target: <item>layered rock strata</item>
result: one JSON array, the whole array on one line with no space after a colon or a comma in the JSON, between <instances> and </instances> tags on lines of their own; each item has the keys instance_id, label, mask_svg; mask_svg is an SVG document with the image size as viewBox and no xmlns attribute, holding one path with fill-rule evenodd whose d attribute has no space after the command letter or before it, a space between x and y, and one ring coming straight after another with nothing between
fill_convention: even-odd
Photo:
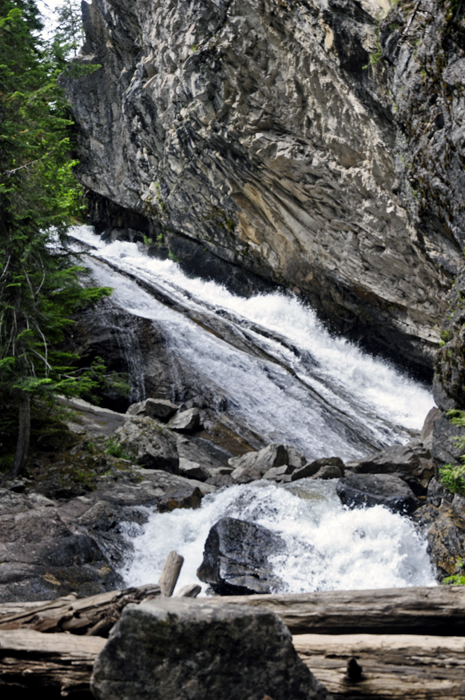
<instances>
[{"instance_id":1,"label":"layered rock strata","mask_svg":"<svg viewBox=\"0 0 465 700\"><path fill-rule=\"evenodd\" d=\"M391 69L385 60L365 69L377 47L377 24L384 11L374 0L320 2L316 0L172 0L154 1L95 0L83 4L86 38L80 61L102 66L93 73L66 83L77 125L80 157L79 178L94 194L94 221L100 221L112 211L122 229L138 228L158 246L177 245L228 262L285 285L309 300L335 328L421 367L431 366L431 352L438 342L437 324L444 311L444 298L460 256L458 240L445 231L440 217L422 219L412 213L395 163L397 124L390 88Z\"/></svg>"}]
</instances>

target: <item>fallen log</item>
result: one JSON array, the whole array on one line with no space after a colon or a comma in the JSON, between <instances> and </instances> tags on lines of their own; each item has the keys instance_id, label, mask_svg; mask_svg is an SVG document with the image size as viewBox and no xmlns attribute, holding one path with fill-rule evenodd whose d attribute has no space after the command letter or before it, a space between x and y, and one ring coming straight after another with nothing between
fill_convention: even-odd
<instances>
[{"instance_id":1,"label":"fallen log","mask_svg":"<svg viewBox=\"0 0 465 700\"><path fill-rule=\"evenodd\" d=\"M265 607L275 612L283 621L293 634L351 634L355 633L394 634L465 635L465 586L439 586L349 591L328 591L300 594L234 596L210 598L211 604L233 604Z\"/></svg>"},{"instance_id":2,"label":"fallen log","mask_svg":"<svg viewBox=\"0 0 465 700\"><path fill-rule=\"evenodd\" d=\"M28 602L23 609L17 607L14 612L9 612L8 605L0 606L0 630L14 630L22 628L26 628L40 632L57 633L66 632L81 635L106 637L112 627L119 618L122 610L128 603L135 603L152 599L160 595L159 585L149 584L143 586L108 592L86 598L78 599L73 595L42 603L37 603L32 607Z\"/></svg>"},{"instance_id":3,"label":"fallen log","mask_svg":"<svg viewBox=\"0 0 465 700\"><path fill-rule=\"evenodd\" d=\"M368 634L346 635L329 635L307 634L293 636L293 642L298 654L319 681L326 687L336 700L352 698L367 698L379 700L389 700L397 698L404 700L429 700L439 698L465 698L465 638L415 635L372 635Z\"/></svg>"},{"instance_id":4,"label":"fallen log","mask_svg":"<svg viewBox=\"0 0 465 700\"><path fill-rule=\"evenodd\" d=\"M465 637L445 637L414 635L294 635L293 642L299 656L321 682L325 685L336 700L351 700L358 698L385 700L398 698L404 700L429 700L433 698L465 698ZM45 634L30 630L0 631L0 689L11 688L16 694L20 688L35 691L46 688L49 698L54 692L65 695L77 692L91 695L89 690L90 678L95 660L106 642L103 638L59 633Z\"/></svg>"},{"instance_id":5,"label":"fallen log","mask_svg":"<svg viewBox=\"0 0 465 700\"><path fill-rule=\"evenodd\" d=\"M3 696L9 687L17 697L20 690L35 691L41 689L47 689L47 698L55 694L67 695L76 692L90 694L90 679L95 659L107 640L99 637L86 637L63 633L45 634L29 629L0 631L0 686Z\"/></svg>"}]
</instances>

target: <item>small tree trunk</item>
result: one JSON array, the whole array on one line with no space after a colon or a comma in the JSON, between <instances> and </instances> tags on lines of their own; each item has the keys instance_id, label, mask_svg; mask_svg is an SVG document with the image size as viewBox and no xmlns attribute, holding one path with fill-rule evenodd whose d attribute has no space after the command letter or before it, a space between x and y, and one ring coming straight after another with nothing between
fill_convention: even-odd
<instances>
[{"instance_id":1,"label":"small tree trunk","mask_svg":"<svg viewBox=\"0 0 465 700\"><path fill-rule=\"evenodd\" d=\"M11 471L6 475L6 479L17 478L24 470L28 454L30 441L30 422L31 418L30 403L30 394L22 390L19 390L19 419L18 436L14 461Z\"/></svg>"}]
</instances>

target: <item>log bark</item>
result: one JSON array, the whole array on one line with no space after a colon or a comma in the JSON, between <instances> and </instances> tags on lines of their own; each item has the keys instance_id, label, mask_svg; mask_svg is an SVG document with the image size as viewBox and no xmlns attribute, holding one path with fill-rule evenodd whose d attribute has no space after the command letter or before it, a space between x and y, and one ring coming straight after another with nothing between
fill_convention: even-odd
<instances>
[{"instance_id":1,"label":"log bark","mask_svg":"<svg viewBox=\"0 0 465 700\"><path fill-rule=\"evenodd\" d=\"M86 598L78 599L71 595L48 602L36 604L33 608L28 602L22 610L8 611L8 604L0 607L0 630L12 630L23 628L49 633L70 632L74 634L107 637L111 628L119 618L122 610L128 603L135 603L151 599L160 595L160 589L158 585L151 584L143 586L108 592Z\"/></svg>"},{"instance_id":2,"label":"log bark","mask_svg":"<svg viewBox=\"0 0 465 700\"><path fill-rule=\"evenodd\" d=\"M438 586L429 588L425 587L347 591L328 591L300 594L234 596L211 598L212 604L233 604L265 607L275 612L294 634L316 633L321 634L349 634L353 633L394 634L465 635L465 586Z\"/></svg>"},{"instance_id":3,"label":"log bark","mask_svg":"<svg viewBox=\"0 0 465 700\"><path fill-rule=\"evenodd\" d=\"M45 634L32 630L20 630L0 631L0 687L3 696L6 688L10 687L16 692L26 689L34 692L45 687L50 698L50 691L58 691L63 695L75 692L89 692L91 674L96 657L106 643L106 639L95 637L81 637L65 633Z\"/></svg>"},{"instance_id":4,"label":"log bark","mask_svg":"<svg viewBox=\"0 0 465 700\"><path fill-rule=\"evenodd\" d=\"M359 698L386 700L398 698L404 700L429 700L438 698L457 699L465 697L465 638L415 635L323 635L307 634L293 637L293 642L298 654L319 681L326 687L336 700ZM359 673L348 673L349 664L352 669L358 669Z\"/></svg>"},{"instance_id":5,"label":"log bark","mask_svg":"<svg viewBox=\"0 0 465 700\"><path fill-rule=\"evenodd\" d=\"M182 556L178 555L175 551L171 551L167 556L165 560L158 584L161 590L161 594L168 597L172 595L178 579L184 560Z\"/></svg>"},{"instance_id":6,"label":"log bark","mask_svg":"<svg viewBox=\"0 0 465 700\"><path fill-rule=\"evenodd\" d=\"M465 638L415 635L299 635L292 638L297 652L314 674L328 689L336 700L352 700L359 698L386 700L393 698L405 700L428 700L432 698L457 699L465 697ZM46 687L49 698L52 691L71 695L76 692L87 693L94 661L106 642L103 638L58 633L47 634L21 629L0 632L0 688L25 689L36 691ZM351 680L347 672L349 662L355 658L362 674L358 680Z\"/></svg>"}]
</instances>

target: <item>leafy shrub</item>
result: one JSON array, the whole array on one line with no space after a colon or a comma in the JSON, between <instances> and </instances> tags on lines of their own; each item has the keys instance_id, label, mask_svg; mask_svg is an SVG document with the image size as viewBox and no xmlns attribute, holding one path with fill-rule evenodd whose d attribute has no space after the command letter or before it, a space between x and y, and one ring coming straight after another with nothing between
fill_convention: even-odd
<instances>
[{"instance_id":1,"label":"leafy shrub","mask_svg":"<svg viewBox=\"0 0 465 700\"><path fill-rule=\"evenodd\" d=\"M456 570L458 573L445 578L442 583L444 584L459 585L465 585L465 562L461 559L457 559Z\"/></svg>"},{"instance_id":2,"label":"leafy shrub","mask_svg":"<svg viewBox=\"0 0 465 700\"><path fill-rule=\"evenodd\" d=\"M465 496L465 464L459 465L446 464L439 470L441 482L451 493L457 493L460 495Z\"/></svg>"},{"instance_id":3,"label":"leafy shrub","mask_svg":"<svg viewBox=\"0 0 465 700\"><path fill-rule=\"evenodd\" d=\"M130 459L124 451L123 446L119 443L115 439L111 437L107 442L105 448L105 453L117 458L127 459L128 460Z\"/></svg>"}]
</instances>

